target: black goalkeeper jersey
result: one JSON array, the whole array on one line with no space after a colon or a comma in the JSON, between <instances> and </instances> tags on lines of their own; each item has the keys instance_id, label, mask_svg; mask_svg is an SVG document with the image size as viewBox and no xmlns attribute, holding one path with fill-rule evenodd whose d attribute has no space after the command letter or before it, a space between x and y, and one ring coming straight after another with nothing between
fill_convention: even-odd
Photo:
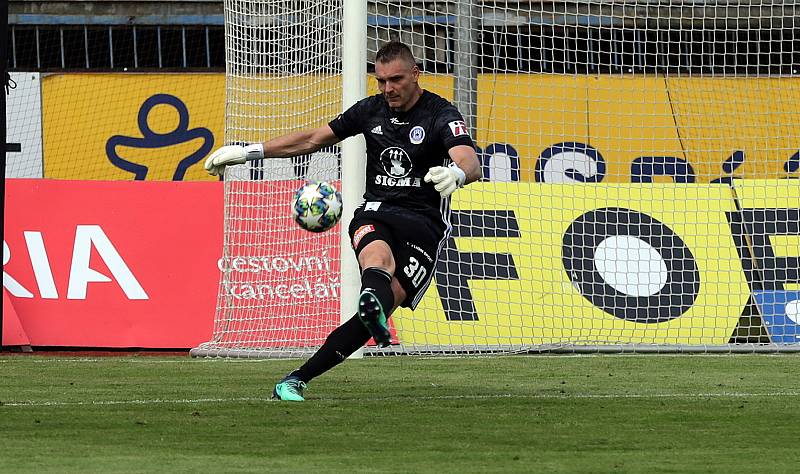
<instances>
[{"instance_id":1,"label":"black goalkeeper jersey","mask_svg":"<svg viewBox=\"0 0 800 474\"><path fill-rule=\"evenodd\" d=\"M449 149L458 145L474 146L462 116L456 108L445 99L429 91L423 91L421 96L411 109L405 112L398 112L391 110L381 93L361 100L330 122L329 126L338 138L344 139L361 133L365 135L367 152L365 200L382 202L425 214L438 221L449 221L449 199L443 200L432 184L422 180L430 168L436 166L447 166L451 161L448 154Z\"/></svg>"}]
</instances>

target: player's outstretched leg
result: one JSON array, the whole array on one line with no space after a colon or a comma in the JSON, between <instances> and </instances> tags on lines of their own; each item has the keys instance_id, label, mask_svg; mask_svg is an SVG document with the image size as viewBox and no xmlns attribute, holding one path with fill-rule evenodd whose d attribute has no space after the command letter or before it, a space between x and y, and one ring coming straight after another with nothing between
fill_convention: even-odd
<instances>
[{"instance_id":1,"label":"player's outstretched leg","mask_svg":"<svg viewBox=\"0 0 800 474\"><path fill-rule=\"evenodd\" d=\"M379 347L383 348L389 346L391 342L391 337L386 314L378 298L372 293L368 291L363 291L359 298L357 315Z\"/></svg>"},{"instance_id":2,"label":"player's outstretched leg","mask_svg":"<svg viewBox=\"0 0 800 474\"><path fill-rule=\"evenodd\" d=\"M306 387L306 383L302 381L299 377L291 375L287 375L276 384L272 396L273 399L289 401L304 401L303 392Z\"/></svg>"},{"instance_id":3,"label":"player's outstretched leg","mask_svg":"<svg viewBox=\"0 0 800 474\"><path fill-rule=\"evenodd\" d=\"M301 401L303 393L307 383L341 363L349 356L365 344L371 336L358 317L354 316L331 332L318 350L296 370L284 377L275 387L273 398L285 400ZM298 391L300 399L295 394L291 391Z\"/></svg>"}]
</instances>

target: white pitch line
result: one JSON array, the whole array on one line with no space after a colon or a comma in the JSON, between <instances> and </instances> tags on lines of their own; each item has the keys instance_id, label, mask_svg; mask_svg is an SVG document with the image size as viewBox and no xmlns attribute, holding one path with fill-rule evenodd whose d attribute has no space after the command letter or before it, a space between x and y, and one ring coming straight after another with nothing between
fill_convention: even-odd
<instances>
[{"instance_id":1,"label":"white pitch line","mask_svg":"<svg viewBox=\"0 0 800 474\"><path fill-rule=\"evenodd\" d=\"M732 398L785 397L800 397L800 392L765 392L759 393L737 392L721 392L717 393L682 393L660 394L536 394L529 395L521 394L460 395L380 397L336 398L309 400L313 403L337 403L352 401L360 403L372 401L411 401L460 400L520 399L558 400L581 399L683 399ZM163 399L139 400L103 400L76 402L42 401L22 401L0 402L0 410L5 407L40 407L63 406L94 406L172 404L224 403L251 402L272 402L270 398L256 397L242 397L238 398Z\"/></svg>"},{"instance_id":2,"label":"white pitch line","mask_svg":"<svg viewBox=\"0 0 800 474\"><path fill-rule=\"evenodd\" d=\"M736 392L720 392L718 393L684 393L650 394L583 394L579 393L571 394L566 393L554 394L533 394L529 395L521 394L470 395L460 395L424 396L359 398L354 400L364 401L419 400L449 400L472 399L489 399L510 398L533 399L629 399L694 398L736 398L759 397L795 397L800 396L800 392L768 392L758 393Z\"/></svg>"},{"instance_id":3,"label":"white pitch line","mask_svg":"<svg viewBox=\"0 0 800 474\"><path fill-rule=\"evenodd\" d=\"M242 359L222 358L192 359L188 357L181 357L177 356L173 359L149 359L156 356L147 356L140 358L127 358L123 356L111 356L104 358L77 358L55 359L36 358L33 355L30 359L0 358L0 364L13 363L22 360L39 364L60 363L94 363L109 362L132 363L160 364L189 363L265 363L290 360L291 359Z\"/></svg>"},{"instance_id":4,"label":"white pitch line","mask_svg":"<svg viewBox=\"0 0 800 474\"><path fill-rule=\"evenodd\" d=\"M305 359L301 357L295 358L261 359L257 358L234 358L218 357L196 358L177 354L173 356L168 355L158 356L106 356L99 358L77 357L55 358L39 357L35 355L15 357L0 357L0 364L9 364L24 360L42 364L55 363L92 363L109 362L163 364L182 363L264 363L299 360ZM495 358L514 359L543 359L586 358L619 358L660 359L696 357L701 358L782 357L800 357L797 353L735 353L679 354L608 354L509 354L493 356L486 355L440 356L413 356L413 359L426 361L431 360L437 361L458 360L490 360ZM394 356L386 356L376 355L363 360L391 360Z\"/></svg>"},{"instance_id":5,"label":"white pitch line","mask_svg":"<svg viewBox=\"0 0 800 474\"><path fill-rule=\"evenodd\" d=\"M62 406L97 406L120 405L140 405L163 404L182 404L215 403L247 402L258 401L270 401L266 398L254 397L245 397L241 398L212 398L190 399L174 399L170 400L164 399L138 400L101 400L77 402L41 401L0 402L0 410L5 407L39 407Z\"/></svg>"}]
</instances>

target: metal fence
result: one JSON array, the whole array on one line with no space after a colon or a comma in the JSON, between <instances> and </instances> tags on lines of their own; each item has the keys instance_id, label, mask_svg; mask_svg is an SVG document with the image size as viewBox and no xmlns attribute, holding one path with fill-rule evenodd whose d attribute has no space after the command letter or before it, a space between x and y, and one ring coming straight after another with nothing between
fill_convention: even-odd
<instances>
[{"instance_id":1,"label":"metal fence","mask_svg":"<svg viewBox=\"0 0 800 474\"><path fill-rule=\"evenodd\" d=\"M642 73L756 75L800 75L800 22L782 22L780 27L770 29L726 28L711 24L701 28L678 24L663 28L650 28L646 25L628 24L607 24L598 20L556 25L533 22L514 22L485 17L479 22L477 38L478 69L483 72L558 73L575 74L598 73ZM166 17L138 18L133 25L127 17L62 17L46 15L10 15L8 37L8 69L13 70L40 71L69 70L225 70L223 19L221 15L192 15L169 18L167 24L153 24ZM421 44L417 52L423 71L453 73L455 62L455 24L453 15L409 17L405 20L370 14L369 28L378 30L390 21L401 22L413 37L434 29L443 41L433 45ZM380 38L380 33L369 37Z\"/></svg>"},{"instance_id":2,"label":"metal fence","mask_svg":"<svg viewBox=\"0 0 800 474\"><path fill-rule=\"evenodd\" d=\"M8 68L12 70L42 71L63 70L189 70L193 69L212 70L224 70L225 64L223 27L215 25L165 25L9 25L9 43Z\"/></svg>"}]
</instances>

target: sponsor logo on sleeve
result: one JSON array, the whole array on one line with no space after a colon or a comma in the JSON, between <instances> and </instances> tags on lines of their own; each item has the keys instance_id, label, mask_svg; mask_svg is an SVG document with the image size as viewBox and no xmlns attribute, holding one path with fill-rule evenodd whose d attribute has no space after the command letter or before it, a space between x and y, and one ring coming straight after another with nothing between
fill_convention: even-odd
<instances>
[{"instance_id":1,"label":"sponsor logo on sleeve","mask_svg":"<svg viewBox=\"0 0 800 474\"><path fill-rule=\"evenodd\" d=\"M448 123L448 125L454 137L463 136L469 136L468 130L464 121L453 121Z\"/></svg>"}]
</instances>

